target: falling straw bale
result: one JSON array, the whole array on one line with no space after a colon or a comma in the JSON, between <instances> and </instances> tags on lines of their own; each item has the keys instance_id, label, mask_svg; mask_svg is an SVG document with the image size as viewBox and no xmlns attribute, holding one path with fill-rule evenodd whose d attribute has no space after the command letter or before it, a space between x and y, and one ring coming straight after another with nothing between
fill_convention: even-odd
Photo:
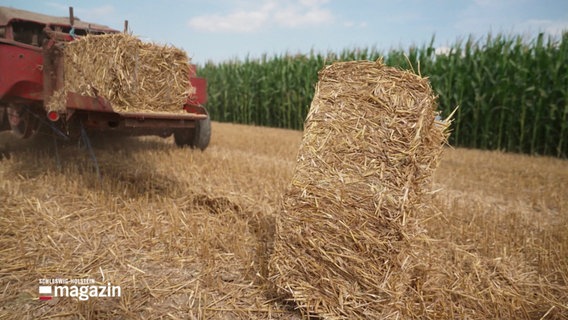
<instances>
[{"instance_id":1,"label":"falling straw bale","mask_svg":"<svg viewBox=\"0 0 568 320\"><path fill-rule=\"evenodd\" d=\"M103 35L88 35L68 43L64 49L64 58L65 79L63 91L68 92L73 92L92 97L100 96L108 100L116 112L183 112L183 107L189 95L195 91L189 80L189 59L185 51L169 46L165 46L144 42L134 36L128 34L119 33ZM53 99L52 105L62 104L57 99ZM48 105L48 109L56 108Z\"/></svg>"},{"instance_id":2,"label":"falling straw bale","mask_svg":"<svg viewBox=\"0 0 568 320\"><path fill-rule=\"evenodd\" d=\"M526 309L519 307L526 303L511 282L525 283L525 278L494 271L505 268L503 263L498 267L453 244L428 238L422 222L432 211L431 179L448 134L448 122L437 120L436 99L427 79L409 72L386 66L380 62L338 62L322 70L308 117L291 185L284 198L282 215L277 220L276 237L269 265L269 280L283 298L293 301L307 318L314 315L327 319L403 319L408 318L433 319L462 318L481 319L494 316L513 319L525 315Z\"/></svg>"},{"instance_id":3,"label":"falling straw bale","mask_svg":"<svg viewBox=\"0 0 568 320\"><path fill-rule=\"evenodd\" d=\"M335 315L360 316L376 311L380 306L403 294L411 279L404 271L408 267L408 243L419 231L410 219L422 205L422 197L428 185L446 136L444 124L436 121L435 100L428 81L413 74L384 66L381 62L346 62L330 65L320 72L320 78L307 120L291 187L285 198L284 212L279 222L273 258L271 264L273 280L280 289L290 294L297 304L310 312L331 317Z\"/></svg>"}]
</instances>

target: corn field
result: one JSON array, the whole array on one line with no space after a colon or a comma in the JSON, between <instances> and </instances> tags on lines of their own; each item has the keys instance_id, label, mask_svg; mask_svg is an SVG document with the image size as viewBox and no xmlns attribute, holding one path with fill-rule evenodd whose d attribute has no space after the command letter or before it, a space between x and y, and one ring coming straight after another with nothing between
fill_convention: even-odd
<instances>
[{"instance_id":1,"label":"corn field","mask_svg":"<svg viewBox=\"0 0 568 320\"><path fill-rule=\"evenodd\" d=\"M389 65L412 70L430 78L432 86L439 96L439 102L442 116L447 116L456 108L450 141L453 146L568 157L568 31L558 38L546 37L541 34L529 40L520 36L489 35L481 39L469 38L457 41L444 53L437 53L433 45L434 39L428 44L403 50L399 49L384 53L375 48L347 49L337 53L284 54L206 64L198 68L199 75L207 78L209 94L208 108L214 120L274 127L301 129L312 99L318 70L335 61L362 60L375 60L381 57Z\"/></svg>"}]
</instances>

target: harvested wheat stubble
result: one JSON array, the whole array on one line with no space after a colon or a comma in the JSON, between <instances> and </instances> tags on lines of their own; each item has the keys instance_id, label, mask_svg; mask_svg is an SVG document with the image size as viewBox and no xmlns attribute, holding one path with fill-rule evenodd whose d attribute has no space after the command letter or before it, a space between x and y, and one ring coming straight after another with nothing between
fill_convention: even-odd
<instances>
[{"instance_id":1,"label":"harvested wheat stubble","mask_svg":"<svg viewBox=\"0 0 568 320\"><path fill-rule=\"evenodd\" d=\"M185 51L169 46L164 46L144 42L132 35L122 33L102 35L87 35L65 45L64 52L64 58L65 79L63 89L56 91L47 108L56 111L65 105L64 101L66 92L73 92L93 97L101 96L110 101L114 110L118 112L183 112L182 108L188 97L194 90L189 81L189 59Z\"/></svg>"},{"instance_id":2,"label":"harvested wheat stubble","mask_svg":"<svg viewBox=\"0 0 568 320\"><path fill-rule=\"evenodd\" d=\"M385 66L381 61L336 63L322 70L308 117L291 185L284 198L283 211L277 222L276 237L269 267L269 280L284 299L293 300L306 317L315 315L328 319L398 319L402 318L443 319L527 318L550 308L550 304L537 306L519 292L531 285L531 274L513 270L506 271L506 263L486 261L456 245L428 238L421 222L434 212L432 207L431 178L448 133L448 122L436 120L436 99L426 79L412 73Z\"/></svg>"}]
</instances>

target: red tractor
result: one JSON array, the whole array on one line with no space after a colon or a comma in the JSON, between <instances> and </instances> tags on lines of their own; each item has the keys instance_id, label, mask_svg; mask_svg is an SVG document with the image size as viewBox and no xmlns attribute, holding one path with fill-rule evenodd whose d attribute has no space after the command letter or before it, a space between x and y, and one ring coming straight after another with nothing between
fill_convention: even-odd
<instances>
[{"instance_id":1,"label":"red tractor","mask_svg":"<svg viewBox=\"0 0 568 320\"><path fill-rule=\"evenodd\" d=\"M191 65L188 76L192 85L195 89L195 93L189 96L185 104L179 106L181 113L149 113L115 112L111 104L102 97L89 97L68 91L65 111L47 112L46 103L56 90L63 86L64 65L61 47L67 42L83 35L97 35L121 32L102 25L85 22L74 18L72 7L69 17L56 17L0 6L0 131L9 130L18 137L26 139L45 131L45 127L65 137L79 136L82 132L118 132L130 135L155 135L166 137L174 135L175 144L204 150L209 144L211 129L210 119L204 105L207 99L206 80L196 76L195 65Z\"/></svg>"}]
</instances>

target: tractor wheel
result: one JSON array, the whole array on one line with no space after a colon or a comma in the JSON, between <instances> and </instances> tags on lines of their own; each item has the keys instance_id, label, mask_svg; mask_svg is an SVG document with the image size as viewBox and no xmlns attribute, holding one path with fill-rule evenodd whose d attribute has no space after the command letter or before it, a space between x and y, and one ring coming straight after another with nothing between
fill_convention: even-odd
<instances>
[{"instance_id":1,"label":"tractor wheel","mask_svg":"<svg viewBox=\"0 0 568 320\"><path fill-rule=\"evenodd\" d=\"M181 147L188 146L192 148L197 148L201 150L205 150L209 144L211 135L211 123L210 118L197 121L195 128L188 129L182 130L178 130L174 132L174 140L177 146Z\"/></svg>"},{"instance_id":2,"label":"tractor wheel","mask_svg":"<svg viewBox=\"0 0 568 320\"><path fill-rule=\"evenodd\" d=\"M38 119L32 114L32 111L22 106L10 105L7 109L7 115L10 126L13 134L18 137L24 139L28 138L32 136L37 133L40 127L40 123Z\"/></svg>"}]
</instances>

